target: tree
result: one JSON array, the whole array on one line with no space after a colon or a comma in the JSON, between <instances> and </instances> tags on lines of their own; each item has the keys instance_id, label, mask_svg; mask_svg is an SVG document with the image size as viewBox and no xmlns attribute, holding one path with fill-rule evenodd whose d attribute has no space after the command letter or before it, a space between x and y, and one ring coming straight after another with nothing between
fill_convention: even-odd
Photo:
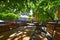
<instances>
[{"instance_id":1,"label":"tree","mask_svg":"<svg viewBox=\"0 0 60 40\"><path fill-rule=\"evenodd\" d=\"M0 12L4 12L3 11L7 13L11 12L15 13L19 13L20 11L24 12L25 11L30 12L28 11L32 9L34 13L35 16L35 12L38 11L39 13L39 21L44 21L54 19L54 15L56 12L57 7L60 6L60 0L4 0L0 2L0 10L1 8Z\"/></svg>"},{"instance_id":2,"label":"tree","mask_svg":"<svg viewBox=\"0 0 60 40\"><path fill-rule=\"evenodd\" d=\"M56 15L53 15L57 12L56 11L57 8L60 4L59 0L58 1L56 0L51 1L53 0L40 0L38 1L37 1L33 4L35 4L35 8L34 9L35 11L39 11L39 21L45 21L50 20L54 20L54 16Z\"/></svg>"}]
</instances>

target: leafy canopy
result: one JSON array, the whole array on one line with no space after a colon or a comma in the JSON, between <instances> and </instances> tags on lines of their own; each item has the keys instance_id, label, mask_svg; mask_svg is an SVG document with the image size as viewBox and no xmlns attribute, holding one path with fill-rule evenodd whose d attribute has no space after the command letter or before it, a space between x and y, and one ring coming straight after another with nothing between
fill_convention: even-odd
<instances>
[{"instance_id":1,"label":"leafy canopy","mask_svg":"<svg viewBox=\"0 0 60 40\"><path fill-rule=\"evenodd\" d=\"M60 0L1 0L0 3L0 12L9 13L19 13L20 11L24 12L25 11L29 12L30 10L31 9L32 9L34 13L37 11L39 12L39 21L40 21L44 20L42 21L51 20L51 18L54 19L54 15L56 12L57 7L60 6ZM50 14L51 17L49 17ZM48 13L48 14L47 15L47 13ZM34 14L34 15L35 15L35 14Z\"/></svg>"}]
</instances>

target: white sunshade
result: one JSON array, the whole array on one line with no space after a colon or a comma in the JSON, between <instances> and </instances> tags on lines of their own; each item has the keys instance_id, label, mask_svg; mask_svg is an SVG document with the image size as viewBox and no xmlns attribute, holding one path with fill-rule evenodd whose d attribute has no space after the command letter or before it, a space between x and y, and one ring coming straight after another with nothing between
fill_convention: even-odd
<instances>
[{"instance_id":1,"label":"white sunshade","mask_svg":"<svg viewBox=\"0 0 60 40\"><path fill-rule=\"evenodd\" d=\"M0 20L0 22L5 22L2 20Z\"/></svg>"},{"instance_id":2,"label":"white sunshade","mask_svg":"<svg viewBox=\"0 0 60 40\"><path fill-rule=\"evenodd\" d=\"M25 15L21 15L22 18L27 18L29 17Z\"/></svg>"}]
</instances>

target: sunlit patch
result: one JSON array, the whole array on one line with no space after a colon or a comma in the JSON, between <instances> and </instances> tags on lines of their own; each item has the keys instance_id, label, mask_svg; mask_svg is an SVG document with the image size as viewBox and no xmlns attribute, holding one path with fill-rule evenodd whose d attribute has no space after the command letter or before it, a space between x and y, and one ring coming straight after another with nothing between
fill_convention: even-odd
<instances>
[{"instance_id":1,"label":"sunlit patch","mask_svg":"<svg viewBox=\"0 0 60 40\"><path fill-rule=\"evenodd\" d=\"M35 25L32 23L28 24L31 25Z\"/></svg>"},{"instance_id":2,"label":"sunlit patch","mask_svg":"<svg viewBox=\"0 0 60 40\"><path fill-rule=\"evenodd\" d=\"M20 38L16 38L13 40L18 40Z\"/></svg>"},{"instance_id":3,"label":"sunlit patch","mask_svg":"<svg viewBox=\"0 0 60 40\"><path fill-rule=\"evenodd\" d=\"M42 40L49 40L47 38L43 38Z\"/></svg>"},{"instance_id":4,"label":"sunlit patch","mask_svg":"<svg viewBox=\"0 0 60 40\"><path fill-rule=\"evenodd\" d=\"M48 40L48 39L41 35L38 35L38 37L42 40Z\"/></svg>"},{"instance_id":5,"label":"sunlit patch","mask_svg":"<svg viewBox=\"0 0 60 40\"><path fill-rule=\"evenodd\" d=\"M4 36L5 35L1 35L0 38L3 38Z\"/></svg>"},{"instance_id":6,"label":"sunlit patch","mask_svg":"<svg viewBox=\"0 0 60 40\"><path fill-rule=\"evenodd\" d=\"M25 35L27 32L24 32Z\"/></svg>"},{"instance_id":7,"label":"sunlit patch","mask_svg":"<svg viewBox=\"0 0 60 40\"><path fill-rule=\"evenodd\" d=\"M54 36L56 32L57 31L54 31Z\"/></svg>"},{"instance_id":8,"label":"sunlit patch","mask_svg":"<svg viewBox=\"0 0 60 40\"><path fill-rule=\"evenodd\" d=\"M25 37L21 40L29 40L31 38L29 37Z\"/></svg>"},{"instance_id":9,"label":"sunlit patch","mask_svg":"<svg viewBox=\"0 0 60 40\"><path fill-rule=\"evenodd\" d=\"M24 32L20 32L15 35L18 36Z\"/></svg>"},{"instance_id":10,"label":"sunlit patch","mask_svg":"<svg viewBox=\"0 0 60 40\"><path fill-rule=\"evenodd\" d=\"M26 26L23 28L28 28Z\"/></svg>"},{"instance_id":11,"label":"sunlit patch","mask_svg":"<svg viewBox=\"0 0 60 40\"><path fill-rule=\"evenodd\" d=\"M9 36L9 37L13 37L17 34L15 33L14 33Z\"/></svg>"},{"instance_id":12,"label":"sunlit patch","mask_svg":"<svg viewBox=\"0 0 60 40\"><path fill-rule=\"evenodd\" d=\"M40 35L37 35L41 38L44 38Z\"/></svg>"},{"instance_id":13,"label":"sunlit patch","mask_svg":"<svg viewBox=\"0 0 60 40\"><path fill-rule=\"evenodd\" d=\"M29 32L29 29L24 30L27 32Z\"/></svg>"},{"instance_id":14,"label":"sunlit patch","mask_svg":"<svg viewBox=\"0 0 60 40\"><path fill-rule=\"evenodd\" d=\"M22 37L25 37L27 35L22 35Z\"/></svg>"},{"instance_id":15,"label":"sunlit patch","mask_svg":"<svg viewBox=\"0 0 60 40\"><path fill-rule=\"evenodd\" d=\"M20 32L22 31L17 31Z\"/></svg>"},{"instance_id":16,"label":"sunlit patch","mask_svg":"<svg viewBox=\"0 0 60 40\"><path fill-rule=\"evenodd\" d=\"M60 21L57 23L60 24Z\"/></svg>"},{"instance_id":17,"label":"sunlit patch","mask_svg":"<svg viewBox=\"0 0 60 40\"><path fill-rule=\"evenodd\" d=\"M56 33L60 35L60 32L58 32Z\"/></svg>"},{"instance_id":18,"label":"sunlit patch","mask_svg":"<svg viewBox=\"0 0 60 40\"><path fill-rule=\"evenodd\" d=\"M16 37L20 39L21 39L21 36Z\"/></svg>"},{"instance_id":19,"label":"sunlit patch","mask_svg":"<svg viewBox=\"0 0 60 40\"><path fill-rule=\"evenodd\" d=\"M29 27L33 27L31 26L26 26Z\"/></svg>"},{"instance_id":20,"label":"sunlit patch","mask_svg":"<svg viewBox=\"0 0 60 40\"><path fill-rule=\"evenodd\" d=\"M8 38L7 40L12 40L12 38Z\"/></svg>"},{"instance_id":21,"label":"sunlit patch","mask_svg":"<svg viewBox=\"0 0 60 40\"><path fill-rule=\"evenodd\" d=\"M14 40L18 40L22 38L23 37L19 36L15 38L14 39Z\"/></svg>"}]
</instances>

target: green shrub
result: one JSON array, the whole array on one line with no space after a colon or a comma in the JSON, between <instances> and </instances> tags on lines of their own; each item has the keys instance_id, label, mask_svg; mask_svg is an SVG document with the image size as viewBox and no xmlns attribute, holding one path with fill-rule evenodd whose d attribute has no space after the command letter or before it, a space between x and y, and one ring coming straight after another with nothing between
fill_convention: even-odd
<instances>
[{"instance_id":1,"label":"green shrub","mask_svg":"<svg viewBox=\"0 0 60 40\"><path fill-rule=\"evenodd\" d=\"M2 13L2 15L0 12L0 20L18 20L20 17L16 14L12 13L8 13L6 14Z\"/></svg>"}]
</instances>

